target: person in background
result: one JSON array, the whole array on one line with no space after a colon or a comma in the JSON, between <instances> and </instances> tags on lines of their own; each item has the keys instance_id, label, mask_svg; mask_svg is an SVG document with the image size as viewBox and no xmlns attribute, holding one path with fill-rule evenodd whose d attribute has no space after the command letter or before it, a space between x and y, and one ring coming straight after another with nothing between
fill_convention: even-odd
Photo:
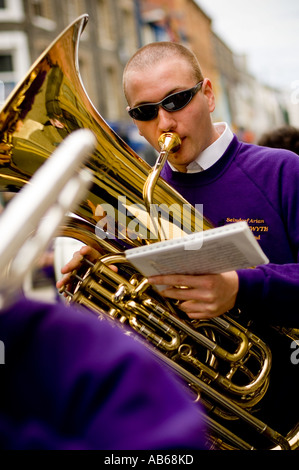
<instances>
[{"instance_id":1,"label":"person in background","mask_svg":"<svg viewBox=\"0 0 299 470\"><path fill-rule=\"evenodd\" d=\"M299 129L293 126L283 126L265 133L260 137L258 141L258 145L263 146L281 149L287 149L299 155Z\"/></svg>"}]
</instances>

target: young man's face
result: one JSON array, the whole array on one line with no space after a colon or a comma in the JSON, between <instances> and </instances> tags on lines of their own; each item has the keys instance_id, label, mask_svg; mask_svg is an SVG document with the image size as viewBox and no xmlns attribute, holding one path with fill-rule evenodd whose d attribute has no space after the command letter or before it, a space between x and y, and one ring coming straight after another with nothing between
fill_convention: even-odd
<instances>
[{"instance_id":1,"label":"young man's face","mask_svg":"<svg viewBox=\"0 0 299 470\"><path fill-rule=\"evenodd\" d=\"M183 109L173 112L168 112L160 106L157 118L149 121L134 121L141 135L158 151L160 150L158 140L162 133L172 131L177 133L181 139L182 143L179 151L169 156L169 161L180 171L185 171L186 166L191 162L208 146L218 137L212 125L210 113L215 109L214 98L210 81L205 79L201 88ZM186 61L180 58L173 58L158 63L154 69L132 72L128 75L126 90L130 108L141 104L158 102L170 94L194 87L197 83L190 66Z\"/></svg>"}]
</instances>

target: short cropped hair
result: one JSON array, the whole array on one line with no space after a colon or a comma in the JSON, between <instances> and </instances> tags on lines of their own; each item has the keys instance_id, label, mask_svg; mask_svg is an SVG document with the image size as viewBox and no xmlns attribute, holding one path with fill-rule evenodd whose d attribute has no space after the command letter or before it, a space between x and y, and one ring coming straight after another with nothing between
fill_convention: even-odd
<instances>
[{"instance_id":1,"label":"short cropped hair","mask_svg":"<svg viewBox=\"0 0 299 470\"><path fill-rule=\"evenodd\" d=\"M128 73L132 71L136 71L147 68L152 68L159 62L176 56L184 59L192 68L196 82L203 80L203 75L197 58L191 50L181 44L167 41L163 41L161 42L156 42L150 43L137 50L128 62L124 70L123 77L123 82L124 92L126 96L126 82Z\"/></svg>"}]
</instances>

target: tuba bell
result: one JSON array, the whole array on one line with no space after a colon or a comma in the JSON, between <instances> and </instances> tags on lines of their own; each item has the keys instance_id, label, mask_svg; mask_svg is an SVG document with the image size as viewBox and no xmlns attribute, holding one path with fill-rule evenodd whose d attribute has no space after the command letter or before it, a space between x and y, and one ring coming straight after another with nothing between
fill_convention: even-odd
<instances>
[{"instance_id":1,"label":"tuba bell","mask_svg":"<svg viewBox=\"0 0 299 470\"><path fill-rule=\"evenodd\" d=\"M18 291L22 292L22 288L26 276L33 267L38 257L42 254L54 237L57 229L64 220L66 212L73 209L85 196L90 181L89 174L86 170L81 168L94 148L94 135L86 129L81 129L68 136L45 163L38 169L30 180L30 184L23 187L13 199L0 217L0 310L6 308L15 303Z\"/></svg>"},{"instance_id":2,"label":"tuba bell","mask_svg":"<svg viewBox=\"0 0 299 470\"><path fill-rule=\"evenodd\" d=\"M96 137L95 149L85 165L91 175L91 186L85 198L63 222L59 228L59 235L74 238L99 250L103 254L95 264L85 261L79 271L73 274L73 287L68 293L70 301L97 312L99 316L105 315L124 325L130 333L135 335L167 366L182 378L190 392L205 405L211 447L222 449L253 449L257 448L294 449L299 447L299 431L297 422L291 423L289 433L278 432L257 416L271 382L271 351L266 343L234 318L234 312L209 321L190 321L174 302L163 299L126 260L123 254L125 249L155 242L162 237L169 238L212 228L198 208L191 205L158 175L166 156L178 142L170 136L163 142L158 162L153 169L128 146L109 126L96 110L89 99L81 80L78 63L79 38L88 20L88 15L82 15L60 34L32 66L24 79L9 96L0 114L0 187L1 191L18 192L46 161L60 143L76 130L84 128L90 129ZM159 206L159 213L149 217L148 206ZM119 267L117 273L109 268L112 263Z\"/></svg>"}]
</instances>

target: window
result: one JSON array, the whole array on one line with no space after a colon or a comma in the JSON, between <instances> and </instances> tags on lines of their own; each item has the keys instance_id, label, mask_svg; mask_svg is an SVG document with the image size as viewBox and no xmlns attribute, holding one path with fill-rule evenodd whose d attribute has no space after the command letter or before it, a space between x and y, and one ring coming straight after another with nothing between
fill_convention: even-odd
<instances>
[{"instance_id":1,"label":"window","mask_svg":"<svg viewBox=\"0 0 299 470\"><path fill-rule=\"evenodd\" d=\"M120 90L119 82L116 68L112 66L108 66L106 69L106 114L105 118L111 121L116 121L120 119L120 92L117 91Z\"/></svg>"},{"instance_id":2,"label":"window","mask_svg":"<svg viewBox=\"0 0 299 470\"><path fill-rule=\"evenodd\" d=\"M64 8L66 20L67 23L71 23L74 20L79 16L86 12L85 0L64 0L61 7Z\"/></svg>"},{"instance_id":3,"label":"window","mask_svg":"<svg viewBox=\"0 0 299 470\"><path fill-rule=\"evenodd\" d=\"M50 19L53 19L52 10L50 2L48 2L44 0L32 0L32 11L34 16L37 16Z\"/></svg>"},{"instance_id":4,"label":"window","mask_svg":"<svg viewBox=\"0 0 299 470\"><path fill-rule=\"evenodd\" d=\"M102 46L108 46L114 43L115 41L114 13L111 11L111 3L107 0L100 0L98 3L97 15L98 17L98 25L99 41Z\"/></svg>"},{"instance_id":5,"label":"window","mask_svg":"<svg viewBox=\"0 0 299 470\"><path fill-rule=\"evenodd\" d=\"M123 36L123 48L124 48L123 52L125 55L125 61L127 61L133 54L136 50L138 46L137 30L135 14L134 5L131 3L127 4L123 4L123 6L120 10L120 18L123 30L122 32Z\"/></svg>"},{"instance_id":6,"label":"window","mask_svg":"<svg viewBox=\"0 0 299 470\"><path fill-rule=\"evenodd\" d=\"M13 59L11 54L1 54L1 51L0 53L0 72L12 72L13 70Z\"/></svg>"},{"instance_id":7,"label":"window","mask_svg":"<svg viewBox=\"0 0 299 470\"><path fill-rule=\"evenodd\" d=\"M33 17L33 24L36 26L49 31L54 30L56 26L53 6L53 2L46 0L31 0L31 13Z\"/></svg>"},{"instance_id":8,"label":"window","mask_svg":"<svg viewBox=\"0 0 299 470\"><path fill-rule=\"evenodd\" d=\"M25 17L24 13L23 4L22 0L0 0L0 22L5 22L9 21L14 22L19 22L23 21Z\"/></svg>"},{"instance_id":9,"label":"window","mask_svg":"<svg viewBox=\"0 0 299 470\"><path fill-rule=\"evenodd\" d=\"M80 16L86 13L87 9L85 0L64 0L64 1L61 6L62 11L63 13L63 17L64 17L67 24L70 24ZM82 34L80 39L84 40L88 38L89 36L89 27L85 28Z\"/></svg>"},{"instance_id":10,"label":"window","mask_svg":"<svg viewBox=\"0 0 299 470\"><path fill-rule=\"evenodd\" d=\"M31 64L30 59L27 37L23 32L17 31L7 31L5 32L0 32L0 78L1 88L0 90L1 94L0 101L2 101L8 96L15 86L25 75L28 71Z\"/></svg>"}]
</instances>

